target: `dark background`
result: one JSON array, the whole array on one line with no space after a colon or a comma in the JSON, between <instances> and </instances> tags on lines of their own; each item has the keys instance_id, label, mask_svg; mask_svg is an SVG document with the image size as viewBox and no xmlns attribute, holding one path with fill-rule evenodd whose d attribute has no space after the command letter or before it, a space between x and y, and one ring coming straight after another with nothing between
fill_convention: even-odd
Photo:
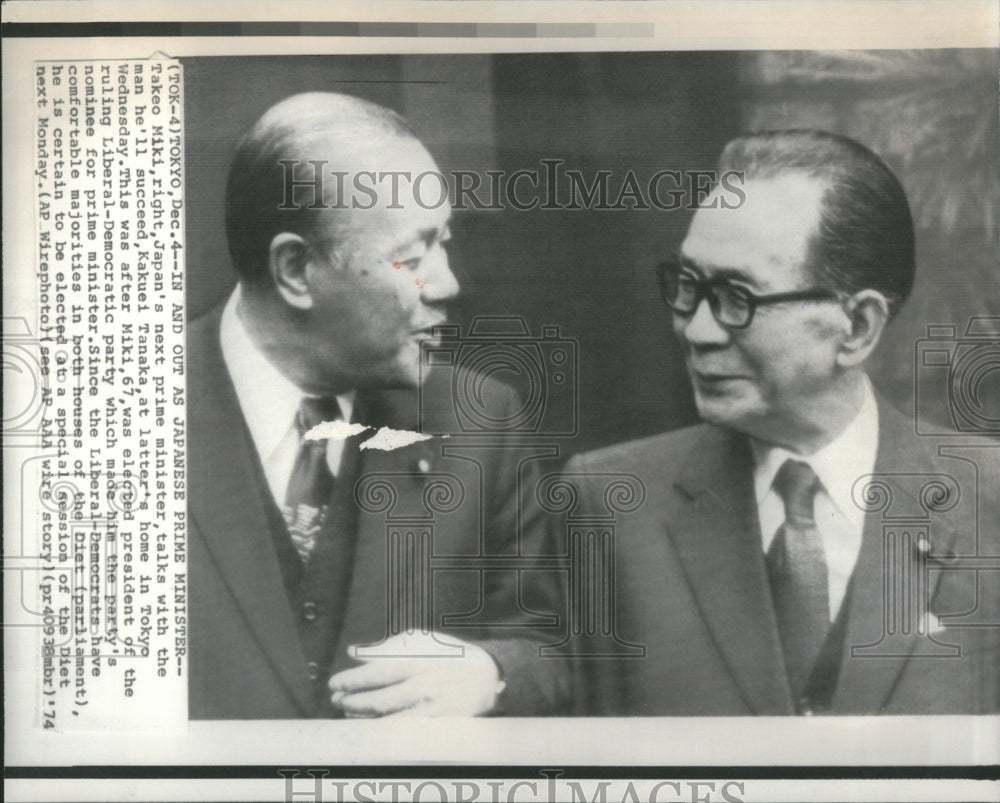
<instances>
[{"instance_id":1,"label":"dark background","mask_svg":"<svg viewBox=\"0 0 1000 803\"><path fill-rule=\"evenodd\" d=\"M1000 282L997 275L998 179L995 51L897 51L889 52L637 53L209 58L185 59L187 268L190 319L224 298L234 283L222 222L225 178L235 142L270 105L296 92L323 90L359 95L401 112L436 158L442 171L542 169L540 159L557 158L589 179L599 170L611 170L613 194L629 169L644 184L658 170L711 170L725 141L745 130L809 126L851 135L877 151L898 172L911 200L918 229L918 279L916 291L871 365L874 382L904 411L914 408L915 347L929 323L956 323L962 332L970 315L1000 315ZM680 243L692 212L685 210L456 211L449 256L464 291L454 317L464 330L474 315L522 315L535 335L550 324L578 343L580 359L579 436L564 445L564 454L687 425L697 419L683 367L655 281L654 264ZM920 413L945 421L948 389L940 382L921 401ZM1000 396L1000 381L982 389Z\"/></svg>"}]
</instances>

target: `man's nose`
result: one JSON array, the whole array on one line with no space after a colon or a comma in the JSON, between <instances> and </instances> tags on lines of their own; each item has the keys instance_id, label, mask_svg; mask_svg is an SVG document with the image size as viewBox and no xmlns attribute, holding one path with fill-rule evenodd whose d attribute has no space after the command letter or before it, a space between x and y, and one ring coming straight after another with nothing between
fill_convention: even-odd
<instances>
[{"instance_id":1,"label":"man's nose","mask_svg":"<svg viewBox=\"0 0 1000 803\"><path fill-rule=\"evenodd\" d=\"M446 301L456 296L460 290L460 286L456 277L450 268L447 252L443 245L439 244L425 257L421 291L421 298L429 303Z\"/></svg>"},{"instance_id":2,"label":"man's nose","mask_svg":"<svg viewBox=\"0 0 1000 803\"><path fill-rule=\"evenodd\" d=\"M680 332L684 339L694 346L715 346L729 344L731 333L717 321L711 309L710 303L707 298L703 298L691 316L681 321Z\"/></svg>"}]
</instances>

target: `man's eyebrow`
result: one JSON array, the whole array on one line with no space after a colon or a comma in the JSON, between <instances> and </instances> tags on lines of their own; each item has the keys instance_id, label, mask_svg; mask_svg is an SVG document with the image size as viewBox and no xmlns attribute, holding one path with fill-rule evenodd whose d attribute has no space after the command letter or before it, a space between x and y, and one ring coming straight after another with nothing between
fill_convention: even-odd
<instances>
[{"instance_id":1,"label":"man's eyebrow","mask_svg":"<svg viewBox=\"0 0 1000 803\"><path fill-rule=\"evenodd\" d=\"M413 236L399 242L389 249L394 252L402 251L416 244L423 244L428 247L431 245L449 229L447 224L442 228L429 227L420 230Z\"/></svg>"},{"instance_id":2,"label":"man's eyebrow","mask_svg":"<svg viewBox=\"0 0 1000 803\"><path fill-rule=\"evenodd\" d=\"M688 268L697 272L704 277L710 276L713 279L735 280L750 285L756 286L757 282L748 274L740 269L734 268L715 267L710 265L705 265L683 255L680 255L680 263L683 268Z\"/></svg>"}]
</instances>

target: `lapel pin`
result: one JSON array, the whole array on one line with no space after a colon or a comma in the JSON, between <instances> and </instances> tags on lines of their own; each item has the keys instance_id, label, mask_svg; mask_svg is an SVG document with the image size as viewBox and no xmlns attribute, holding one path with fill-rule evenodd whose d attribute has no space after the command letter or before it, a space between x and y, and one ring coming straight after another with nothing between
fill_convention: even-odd
<instances>
[{"instance_id":1,"label":"lapel pin","mask_svg":"<svg viewBox=\"0 0 1000 803\"><path fill-rule=\"evenodd\" d=\"M945 631L947 627L933 612L925 612L920 625L919 631L927 635L934 635L939 634Z\"/></svg>"}]
</instances>

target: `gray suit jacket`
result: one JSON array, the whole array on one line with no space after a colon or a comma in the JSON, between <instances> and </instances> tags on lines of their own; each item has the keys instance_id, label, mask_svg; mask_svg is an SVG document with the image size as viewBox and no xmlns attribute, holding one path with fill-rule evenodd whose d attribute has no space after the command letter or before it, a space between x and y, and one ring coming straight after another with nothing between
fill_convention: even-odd
<instances>
[{"instance_id":1,"label":"gray suit jacket","mask_svg":"<svg viewBox=\"0 0 1000 803\"><path fill-rule=\"evenodd\" d=\"M707 424L578 456L569 463L565 475L577 486L583 516L605 508L598 473L629 472L646 485L646 502L636 511L616 515L614 610L617 637L645 647L645 657L624 659L581 659L578 663L578 704L580 713L618 715L777 715L794 713L764 562L752 478L752 455L744 436ZM915 435L913 423L879 399L880 433L875 472L880 481L855 497L868 510L860 555L853 575L839 676L828 712L839 714L975 713L1000 711L1000 493L1000 445L980 439L971 448L951 448Z\"/></svg>"}]
</instances>

